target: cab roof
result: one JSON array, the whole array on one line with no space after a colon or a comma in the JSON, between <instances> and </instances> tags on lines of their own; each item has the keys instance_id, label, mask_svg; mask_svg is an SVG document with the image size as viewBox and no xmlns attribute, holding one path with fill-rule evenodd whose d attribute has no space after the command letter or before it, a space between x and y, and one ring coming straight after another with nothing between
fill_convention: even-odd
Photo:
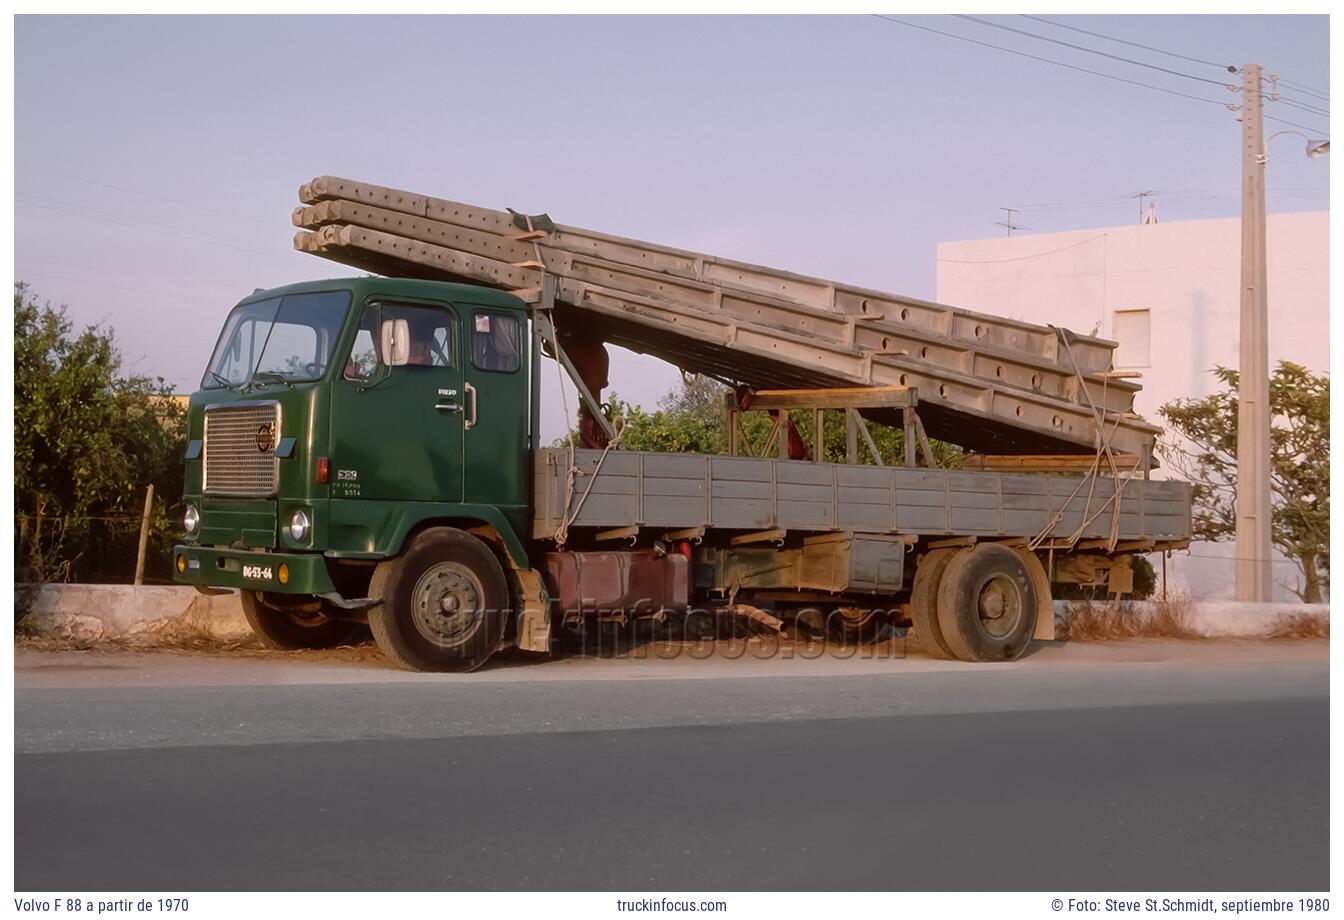
<instances>
[{"instance_id":1,"label":"cab roof","mask_svg":"<svg viewBox=\"0 0 1344 920\"><path fill-rule=\"evenodd\" d=\"M405 278L389 278L374 276L350 277L301 282L255 292L241 299L240 304L290 294L340 290L351 290L358 301L374 295L393 297L400 296L433 299L443 299L456 303L466 303L525 312L528 307L521 299L507 292L476 285Z\"/></svg>"}]
</instances>

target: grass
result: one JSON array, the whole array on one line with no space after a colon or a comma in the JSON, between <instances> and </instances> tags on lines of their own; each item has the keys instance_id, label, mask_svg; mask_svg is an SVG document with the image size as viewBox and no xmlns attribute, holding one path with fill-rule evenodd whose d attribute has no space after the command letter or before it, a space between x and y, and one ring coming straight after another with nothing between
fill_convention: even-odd
<instances>
[{"instance_id":1,"label":"grass","mask_svg":"<svg viewBox=\"0 0 1344 920\"><path fill-rule=\"evenodd\" d=\"M1122 602L1096 603L1087 601L1070 604L1066 610L1063 633L1069 639L1086 642L1125 639L1150 638L1192 639L1202 637L1190 627L1193 603L1189 596L1171 596L1138 607Z\"/></svg>"},{"instance_id":2,"label":"grass","mask_svg":"<svg viewBox=\"0 0 1344 920\"><path fill-rule=\"evenodd\" d=\"M15 636L15 647L36 651L218 651L227 652L247 650L263 651L264 647L259 641L251 638L238 640L218 638L202 634L192 635L188 634L144 633L123 636L105 637L39 635L20 631Z\"/></svg>"},{"instance_id":3,"label":"grass","mask_svg":"<svg viewBox=\"0 0 1344 920\"><path fill-rule=\"evenodd\" d=\"M1269 638L1288 639L1329 639L1329 618L1327 614L1315 613L1286 613L1279 616L1269 634Z\"/></svg>"}]
</instances>

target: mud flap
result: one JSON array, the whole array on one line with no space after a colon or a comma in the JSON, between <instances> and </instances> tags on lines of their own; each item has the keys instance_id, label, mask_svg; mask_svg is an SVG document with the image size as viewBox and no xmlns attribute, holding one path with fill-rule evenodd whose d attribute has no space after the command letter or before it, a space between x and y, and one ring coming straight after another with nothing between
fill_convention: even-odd
<instances>
[{"instance_id":1,"label":"mud flap","mask_svg":"<svg viewBox=\"0 0 1344 920\"><path fill-rule=\"evenodd\" d=\"M540 573L534 569L515 569L510 572L515 582L518 605L515 628L516 646L519 650L544 653L550 650L551 638L550 609L549 599Z\"/></svg>"}]
</instances>

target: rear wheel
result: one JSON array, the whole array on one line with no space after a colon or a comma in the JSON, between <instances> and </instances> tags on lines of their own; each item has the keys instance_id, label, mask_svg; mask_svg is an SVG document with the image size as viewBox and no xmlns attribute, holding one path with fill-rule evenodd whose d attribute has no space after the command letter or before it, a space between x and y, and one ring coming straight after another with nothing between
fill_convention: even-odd
<instances>
[{"instance_id":1,"label":"rear wheel","mask_svg":"<svg viewBox=\"0 0 1344 920\"><path fill-rule=\"evenodd\" d=\"M422 532L403 555L379 564L370 584L370 595L380 601L369 613L369 625L379 649L401 668L419 671L473 670L485 662L499 645L509 606L509 593L503 569L491 550L478 538L455 528L439 527Z\"/></svg>"},{"instance_id":2,"label":"rear wheel","mask_svg":"<svg viewBox=\"0 0 1344 920\"><path fill-rule=\"evenodd\" d=\"M1024 653L1033 636L1037 611L1037 599L1032 579L1021 557L1011 549L997 544L982 544L959 551L943 572L937 600L938 622L943 637L956 657L969 661L996 661L1015 660Z\"/></svg>"},{"instance_id":3,"label":"rear wheel","mask_svg":"<svg viewBox=\"0 0 1344 920\"><path fill-rule=\"evenodd\" d=\"M910 600L911 628L925 652L932 658L947 659L957 657L948 645L942 634L937 612L938 591L946 568L957 551L953 549L936 549L924 555L917 563Z\"/></svg>"},{"instance_id":4,"label":"rear wheel","mask_svg":"<svg viewBox=\"0 0 1344 920\"><path fill-rule=\"evenodd\" d=\"M332 648L349 640L359 624L329 616L325 605L303 605L320 608L310 610L291 605L283 605L277 600L269 600L262 592L243 590L240 594L243 613L254 632L267 648L278 650L319 649Z\"/></svg>"}]
</instances>

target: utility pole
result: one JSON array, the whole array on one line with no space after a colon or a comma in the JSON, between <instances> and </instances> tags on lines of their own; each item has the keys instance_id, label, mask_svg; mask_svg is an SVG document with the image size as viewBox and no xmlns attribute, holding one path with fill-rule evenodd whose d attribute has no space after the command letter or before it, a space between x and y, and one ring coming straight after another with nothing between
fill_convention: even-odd
<instances>
[{"instance_id":1,"label":"utility pole","mask_svg":"<svg viewBox=\"0 0 1344 920\"><path fill-rule=\"evenodd\" d=\"M1018 209L1002 207L998 209L1005 212L1008 220L996 222L997 224L1006 228L1008 237L1011 237L1013 230L1022 228L1013 222L1013 215L1020 212Z\"/></svg>"},{"instance_id":2,"label":"utility pole","mask_svg":"<svg viewBox=\"0 0 1344 920\"><path fill-rule=\"evenodd\" d=\"M1263 101L1261 91L1261 66L1249 63L1242 68L1243 177L1242 182L1240 344L1236 498L1236 599L1243 601L1272 601L1271 544L1270 428L1265 201L1264 181L1266 154L1263 127Z\"/></svg>"}]
</instances>

